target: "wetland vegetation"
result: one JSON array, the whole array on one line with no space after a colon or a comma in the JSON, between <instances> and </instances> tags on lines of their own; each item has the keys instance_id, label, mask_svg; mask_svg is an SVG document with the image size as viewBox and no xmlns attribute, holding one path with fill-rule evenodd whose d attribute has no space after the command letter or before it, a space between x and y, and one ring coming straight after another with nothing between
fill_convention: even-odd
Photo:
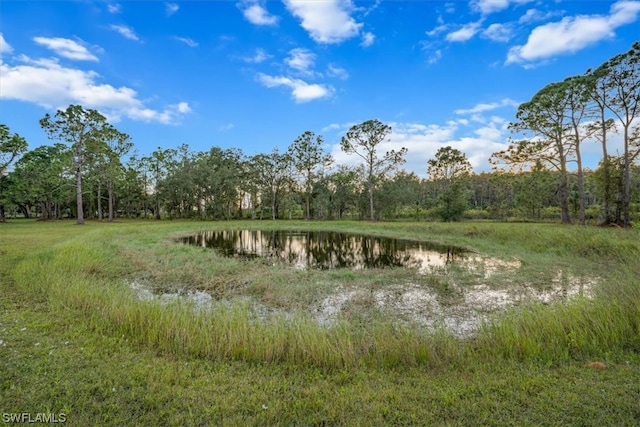
<instances>
[{"instance_id":1,"label":"wetland vegetation","mask_svg":"<svg viewBox=\"0 0 640 427\"><path fill-rule=\"evenodd\" d=\"M177 239L204 230L279 230L283 222L152 222L88 223L81 229L68 222L40 223L18 220L2 225L1 393L4 412L44 411L65 412L71 425L102 424L447 424L601 424L632 425L640 416L637 402L640 397L640 294L637 262L640 250L637 230L566 227L555 224L286 222L287 228L420 240L466 248L472 253L517 264L492 273L456 267L439 275L421 275L411 269L333 270L298 269L260 259L229 258L205 248L175 243ZM472 334L458 336L443 324L425 328L400 309L393 318L375 303L377 291L432 289L442 306L455 307L460 298L457 289L476 286L479 279L488 287L498 283L551 289L558 272L571 277L597 278L582 295L552 300L522 300L496 311ZM157 293L202 292L210 296L216 311L197 309L193 302L137 299L133 282L157 288ZM337 306L332 326L319 323L309 311L338 290L368 290ZM589 362L603 362L605 369L590 368ZM264 308L255 311L255 300Z\"/></svg>"}]
</instances>

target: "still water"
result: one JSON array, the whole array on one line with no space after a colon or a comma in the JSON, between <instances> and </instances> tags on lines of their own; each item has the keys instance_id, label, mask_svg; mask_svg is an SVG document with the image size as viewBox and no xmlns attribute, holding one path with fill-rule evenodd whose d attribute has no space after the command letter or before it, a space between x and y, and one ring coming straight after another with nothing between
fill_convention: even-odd
<instances>
[{"instance_id":1,"label":"still water","mask_svg":"<svg viewBox=\"0 0 640 427\"><path fill-rule=\"evenodd\" d=\"M353 269L367 269L391 267L415 268L421 271L428 271L431 267L442 266L466 259L468 254L463 248L407 240L332 232L232 230L230 231L208 231L181 238L182 243L214 249L226 256L247 258L268 257L282 261L297 268L322 270L346 268Z\"/></svg>"}]
</instances>

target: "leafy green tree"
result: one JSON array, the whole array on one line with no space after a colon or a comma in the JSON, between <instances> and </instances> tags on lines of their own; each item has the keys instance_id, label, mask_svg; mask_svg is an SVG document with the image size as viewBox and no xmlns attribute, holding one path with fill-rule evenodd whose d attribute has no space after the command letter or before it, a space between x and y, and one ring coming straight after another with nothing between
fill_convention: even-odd
<instances>
[{"instance_id":1,"label":"leafy green tree","mask_svg":"<svg viewBox=\"0 0 640 427\"><path fill-rule=\"evenodd\" d=\"M27 141L17 133L11 134L8 126L4 124L0 124L0 176L4 174L9 165L22 153L27 152Z\"/></svg>"},{"instance_id":2,"label":"leafy green tree","mask_svg":"<svg viewBox=\"0 0 640 427\"><path fill-rule=\"evenodd\" d=\"M535 94L531 101L520 104L516 116L517 121L510 124L509 128L515 133L522 134L529 137L515 141L505 150L492 154L489 160L496 169L504 165L508 165L511 171L529 169L537 163L552 167L560 172L559 196L562 223L571 223L569 210L568 163L575 150L573 141L570 135L570 127L566 119L566 113L570 104L563 87L562 83L551 83Z\"/></svg>"},{"instance_id":3,"label":"leafy green tree","mask_svg":"<svg viewBox=\"0 0 640 427\"><path fill-rule=\"evenodd\" d=\"M467 199L467 192L462 179L469 176L472 172L472 167L465 154L459 150L455 149L450 146L445 146L437 150L434 159L427 160L428 167L427 171L430 179L441 187L439 214L444 221L456 221L460 219L465 210L468 206Z\"/></svg>"},{"instance_id":4,"label":"leafy green tree","mask_svg":"<svg viewBox=\"0 0 640 427\"><path fill-rule=\"evenodd\" d=\"M392 131L391 127L382 123L377 120L369 120L357 125L352 126L345 136L341 140L341 149L348 154L355 154L362 159L365 173L365 183L367 187L369 196L369 212L371 221L375 221L374 202L374 191L378 183L389 173L394 170L400 165L405 163L404 155L407 153L407 149L403 147L399 151L391 150L379 157L377 151L379 144L383 142Z\"/></svg>"},{"instance_id":5,"label":"leafy green tree","mask_svg":"<svg viewBox=\"0 0 640 427\"><path fill-rule=\"evenodd\" d=\"M573 144L577 167L577 187L579 211L579 223L585 226L585 205L584 176L581 149L581 146L584 140L591 137L593 133L597 133L593 128L584 126L585 120L591 120L596 117L597 113L591 102L591 82L589 77L585 76L575 76L565 79L561 84L558 90L563 90L567 100L567 106L566 115L569 125L569 134Z\"/></svg>"},{"instance_id":6,"label":"leafy green tree","mask_svg":"<svg viewBox=\"0 0 640 427\"><path fill-rule=\"evenodd\" d=\"M338 219L343 219L346 214L349 210L354 208L357 202L359 182L359 175L357 170L340 164L335 172L328 175L326 179L326 185L329 193L328 202L329 219L337 216Z\"/></svg>"},{"instance_id":7,"label":"leafy green tree","mask_svg":"<svg viewBox=\"0 0 640 427\"><path fill-rule=\"evenodd\" d=\"M438 209L438 213L442 220L447 222L452 221L459 221L467 208L468 208L468 192L462 180L456 180L451 183L442 194L440 197L440 204Z\"/></svg>"},{"instance_id":8,"label":"leafy green tree","mask_svg":"<svg viewBox=\"0 0 640 427\"><path fill-rule=\"evenodd\" d=\"M152 152L150 156L143 157L142 160L145 173L148 173L150 178L149 183L154 196L154 216L156 220L161 220L161 215L160 208L162 195L160 189L162 180L169 174L170 168L174 161L176 154L176 150L172 149L163 149L159 147Z\"/></svg>"},{"instance_id":9,"label":"leafy green tree","mask_svg":"<svg viewBox=\"0 0 640 427\"><path fill-rule=\"evenodd\" d=\"M305 218L310 221L311 217L310 203L315 179L320 178L325 169L329 167L333 160L330 154L326 153L323 147L323 139L321 135L316 136L312 131L306 131L297 138L287 150L290 155L294 166L298 172L302 175L305 198Z\"/></svg>"},{"instance_id":10,"label":"leafy green tree","mask_svg":"<svg viewBox=\"0 0 640 427\"><path fill-rule=\"evenodd\" d=\"M539 220L542 216L542 208L554 203L555 190L557 187L557 175L548 170L540 161L533 166L529 172L525 172L514 176L514 187L516 195L515 200L516 205L523 216Z\"/></svg>"},{"instance_id":11,"label":"leafy green tree","mask_svg":"<svg viewBox=\"0 0 640 427\"><path fill-rule=\"evenodd\" d=\"M55 144L51 146L41 146L29 151L16 162L14 171L10 175L10 186L9 191L15 203L19 205L25 206L25 212L28 216L30 212L29 206L38 207L42 221L61 217L61 206L65 205L70 194L67 190L74 185L68 172L71 161L71 151L63 144Z\"/></svg>"},{"instance_id":12,"label":"leafy green tree","mask_svg":"<svg viewBox=\"0 0 640 427\"><path fill-rule=\"evenodd\" d=\"M606 68L600 67L594 70L588 70L586 74L589 83L590 93L590 98L594 104L594 122L587 124L587 132L595 139L601 143L602 151L602 158L600 167L602 176L602 181L605 186L602 190L603 203L602 210L602 224L605 225L621 222L621 216L617 217L613 209L615 201L617 198L614 194L613 188L609 186L611 182L610 176L612 172L612 166L610 162L610 157L608 153L608 134L617 132L615 120L607 116L608 106L611 102L613 96L608 87L607 76L608 74Z\"/></svg>"},{"instance_id":13,"label":"leafy green tree","mask_svg":"<svg viewBox=\"0 0 640 427\"><path fill-rule=\"evenodd\" d=\"M262 189L261 195L261 199L266 198L270 199L270 209L273 220L278 219L280 215L279 208L282 200L292 184L292 160L289 153L281 153L275 148L270 154L259 154L251 157L250 161L251 169L251 175ZM261 208L260 220L263 214Z\"/></svg>"},{"instance_id":14,"label":"leafy green tree","mask_svg":"<svg viewBox=\"0 0 640 427\"><path fill-rule=\"evenodd\" d=\"M401 170L392 177L383 182L376 194L376 198L379 204L378 212L385 217L389 218L407 216L417 216L419 210L422 184L416 173L411 173Z\"/></svg>"},{"instance_id":15,"label":"leafy green tree","mask_svg":"<svg viewBox=\"0 0 640 427\"><path fill-rule=\"evenodd\" d=\"M121 132L110 125L106 130L104 137L104 152L106 156L106 167L104 171L104 178L106 181L108 196L108 221L113 221L116 201L115 198L115 183L124 172L124 167L122 163L122 158L129 153L133 146L129 135Z\"/></svg>"},{"instance_id":16,"label":"leafy green tree","mask_svg":"<svg viewBox=\"0 0 640 427\"><path fill-rule=\"evenodd\" d=\"M78 105L70 105L65 111L58 110L53 119L48 113L40 121L41 126L51 139L64 141L70 144L74 153L73 158L76 181L76 208L77 224L84 224L82 178L84 162L87 155L96 148L97 142L104 138L103 133L108 125L105 117L95 110L91 109L86 110Z\"/></svg>"},{"instance_id":17,"label":"leafy green tree","mask_svg":"<svg viewBox=\"0 0 640 427\"><path fill-rule=\"evenodd\" d=\"M7 169L16 158L22 153L26 152L27 148L27 143L24 138L17 134L11 134L8 126L0 123L0 180L4 180ZM3 188L8 184L0 182L0 222L5 221L5 206L2 200L5 198Z\"/></svg>"},{"instance_id":18,"label":"leafy green tree","mask_svg":"<svg viewBox=\"0 0 640 427\"><path fill-rule=\"evenodd\" d=\"M231 219L235 213L234 209L240 202L239 197L240 193L239 189L243 179L242 152L238 149L230 149L224 150L218 147L214 147L197 161L196 181L202 192L209 211L214 219L218 218Z\"/></svg>"},{"instance_id":19,"label":"leafy green tree","mask_svg":"<svg viewBox=\"0 0 640 427\"><path fill-rule=\"evenodd\" d=\"M429 159L427 162L428 165L427 172L431 180L441 184L444 191L455 181L462 177L472 174L472 167L465 154L459 150L455 149L450 146L446 146L438 149L434 159Z\"/></svg>"},{"instance_id":20,"label":"leafy green tree","mask_svg":"<svg viewBox=\"0 0 640 427\"><path fill-rule=\"evenodd\" d=\"M634 143L638 142L634 139L634 124L640 116L640 42L636 41L628 52L615 56L600 66L595 74L603 79L602 84L610 93L607 103L607 108L615 115L622 127L623 134L624 150L623 158L624 162L624 179L622 223L626 227L630 227L630 204L631 190L630 171L634 160L640 152L640 148Z\"/></svg>"},{"instance_id":21,"label":"leafy green tree","mask_svg":"<svg viewBox=\"0 0 640 427\"><path fill-rule=\"evenodd\" d=\"M187 144L183 144L177 148L177 156L169 174L161 181L161 192L163 196L166 211L170 219L176 217L190 217L197 214L201 219L206 216L204 208L201 206L204 199L204 189L200 187L198 180L200 171L199 168L200 162L205 157L205 153L195 153L191 152Z\"/></svg>"}]
</instances>

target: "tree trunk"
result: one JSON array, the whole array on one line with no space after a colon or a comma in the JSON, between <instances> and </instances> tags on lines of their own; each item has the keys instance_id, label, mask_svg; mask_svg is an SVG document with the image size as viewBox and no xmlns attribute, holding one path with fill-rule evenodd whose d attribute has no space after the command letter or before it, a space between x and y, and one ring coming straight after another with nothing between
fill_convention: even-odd
<instances>
[{"instance_id":1,"label":"tree trunk","mask_svg":"<svg viewBox=\"0 0 640 427\"><path fill-rule=\"evenodd\" d=\"M624 131L624 184L623 207L623 224L625 228L631 226L630 217L630 168L629 147L629 143L628 126L625 126Z\"/></svg>"},{"instance_id":2,"label":"tree trunk","mask_svg":"<svg viewBox=\"0 0 640 427\"><path fill-rule=\"evenodd\" d=\"M272 191L272 219L275 220L277 216L276 209L276 192L274 191Z\"/></svg>"},{"instance_id":3,"label":"tree trunk","mask_svg":"<svg viewBox=\"0 0 640 427\"><path fill-rule=\"evenodd\" d=\"M567 224L571 223L569 210L568 191L568 174L566 170L566 165L563 163L562 167L559 193L560 197L561 219L562 223Z\"/></svg>"},{"instance_id":4,"label":"tree trunk","mask_svg":"<svg viewBox=\"0 0 640 427\"><path fill-rule=\"evenodd\" d=\"M102 216L102 200L101 193L102 187L101 182L98 182L97 195L97 202L98 220L102 222L103 217Z\"/></svg>"},{"instance_id":5,"label":"tree trunk","mask_svg":"<svg viewBox=\"0 0 640 427\"><path fill-rule=\"evenodd\" d=\"M114 182L110 181L107 183L108 195L108 222L112 222L114 218L114 194L113 183Z\"/></svg>"},{"instance_id":6,"label":"tree trunk","mask_svg":"<svg viewBox=\"0 0 640 427\"><path fill-rule=\"evenodd\" d=\"M577 170L578 187L579 203L579 221L580 225L585 225L585 205L584 182L584 178L581 155L580 146L579 131L576 125L574 128L576 139L576 144L575 148L576 152Z\"/></svg>"},{"instance_id":7,"label":"tree trunk","mask_svg":"<svg viewBox=\"0 0 640 427\"><path fill-rule=\"evenodd\" d=\"M76 166L76 187L77 209L77 225L83 225L84 223L83 201L82 194L82 176L81 165L79 162Z\"/></svg>"},{"instance_id":8,"label":"tree trunk","mask_svg":"<svg viewBox=\"0 0 640 427\"><path fill-rule=\"evenodd\" d=\"M369 185L369 195L370 215L370 219L371 221L375 221L374 210L374 184L370 180Z\"/></svg>"}]
</instances>

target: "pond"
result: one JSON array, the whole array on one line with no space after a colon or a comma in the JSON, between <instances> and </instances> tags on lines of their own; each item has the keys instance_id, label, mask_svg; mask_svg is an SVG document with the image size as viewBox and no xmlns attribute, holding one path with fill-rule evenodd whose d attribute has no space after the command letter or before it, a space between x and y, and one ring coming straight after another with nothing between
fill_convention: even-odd
<instances>
[{"instance_id":1,"label":"pond","mask_svg":"<svg viewBox=\"0 0 640 427\"><path fill-rule=\"evenodd\" d=\"M428 272L431 267L441 267L450 263L463 262L470 259L470 253L463 248L432 243L390 238L320 231L281 231L232 230L228 231L207 231L181 238L182 243L213 249L228 257L240 257L250 259L258 257L267 257L284 262L297 268L322 270L347 268L356 270L395 267L414 268L421 272Z\"/></svg>"},{"instance_id":2,"label":"pond","mask_svg":"<svg viewBox=\"0 0 640 427\"><path fill-rule=\"evenodd\" d=\"M285 263L297 269L350 269L359 272L336 279L327 278L317 281L315 286L302 291L296 288L280 289L282 282L265 283L261 277L251 276L233 279L221 288L195 287L188 283L178 284L174 287L158 287L144 280L128 283L139 299L168 303L187 300L197 309L210 310L236 302L247 303L255 320L267 319L272 315L290 314L301 309L307 312L321 325L330 327L341 320L359 316L383 316L391 321L431 328L444 326L457 335L468 336L493 315L513 306L533 302L546 304L581 297L589 298L600 279L583 275L558 267L542 271L533 264L512 257L505 259L490 257L457 247L417 241L333 232L232 230L228 231L206 231L180 238L179 242L215 250L225 256L246 259L264 258ZM388 267L404 268L408 271L392 270ZM260 283L254 289L251 283L255 281Z\"/></svg>"}]
</instances>

